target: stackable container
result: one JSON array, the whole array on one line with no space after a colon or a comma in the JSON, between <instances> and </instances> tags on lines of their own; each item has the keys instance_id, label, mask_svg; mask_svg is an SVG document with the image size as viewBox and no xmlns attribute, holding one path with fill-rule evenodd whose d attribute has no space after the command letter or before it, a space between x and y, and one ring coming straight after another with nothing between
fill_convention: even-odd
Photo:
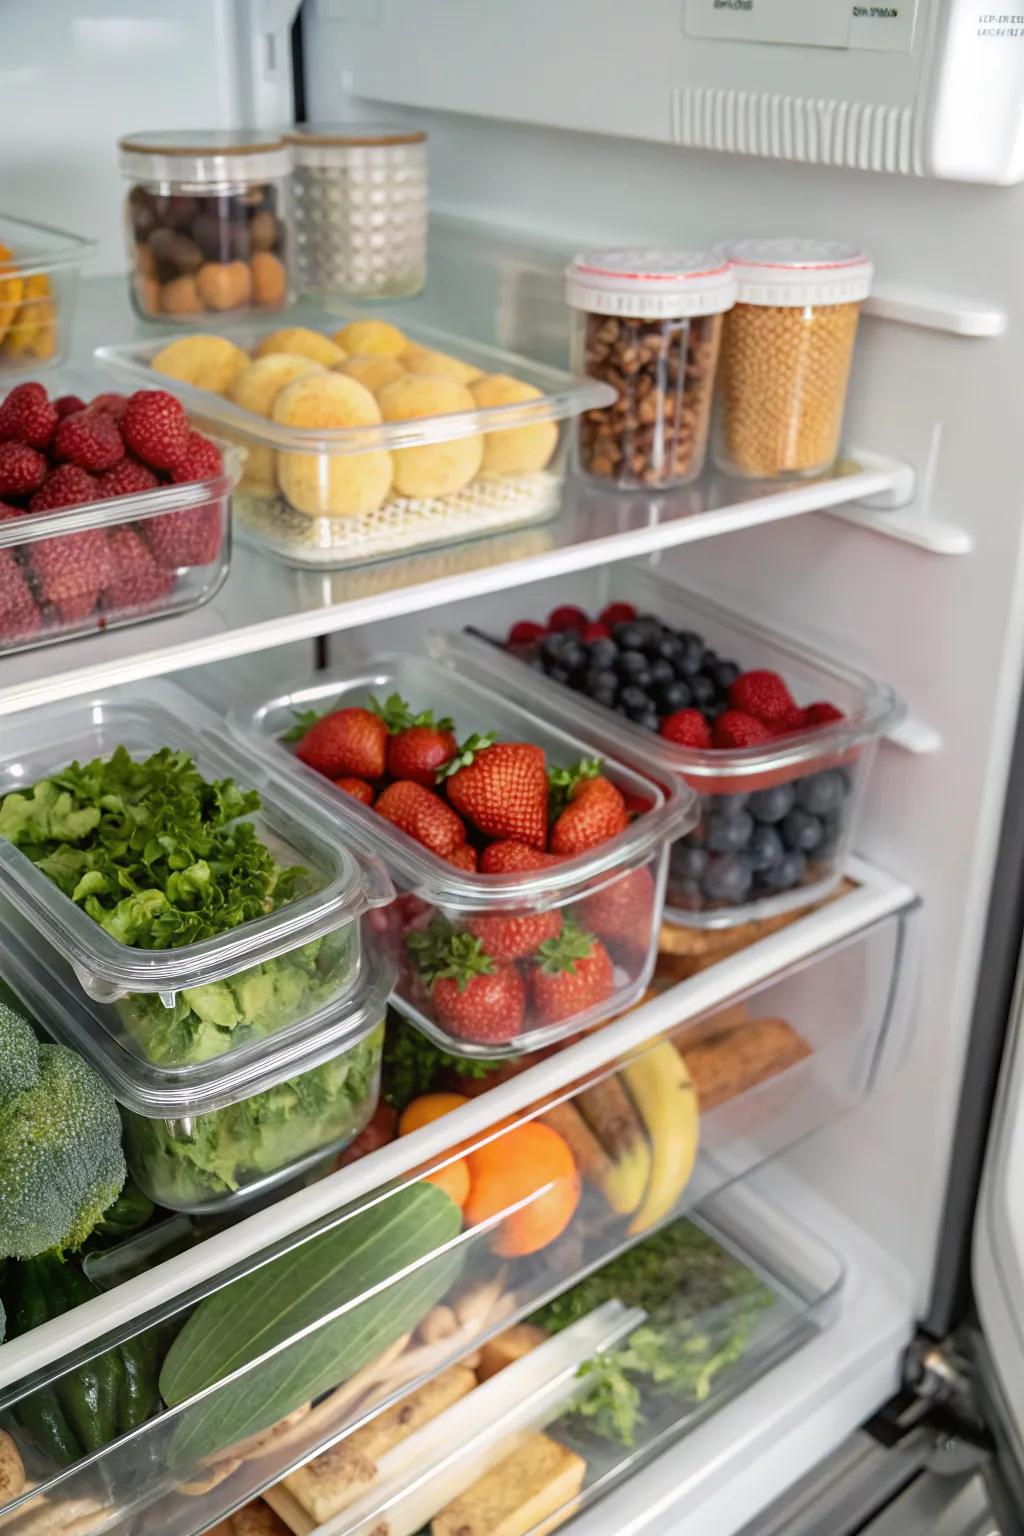
<instances>
[{"instance_id":1,"label":"stackable container","mask_svg":"<svg viewBox=\"0 0 1024 1536\"><path fill-rule=\"evenodd\" d=\"M688 483L701 473L705 457L723 315L734 303L736 284L726 257L708 251L629 248L594 251L578 256L566 272L566 297L574 312L573 365L576 371L614 387L617 399L605 409L589 411L579 419L576 440L576 468L587 480L614 489L665 489Z\"/></svg>"},{"instance_id":2,"label":"stackable container","mask_svg":"<svg viewBox=\"0 0 1024 1536\"><path fill-rule=\"evenodd\" d=\"M837 455L860 306L869 294L873 273L871 261L857 247L836 241L791 239L742 240L725 248L737 285L736 303L726 319L719 373L721 401L715 445L715 463L729 474L762 479L813 476L829 471Z\"/></svg>"},{"instance_id":3,"label":"stackable container","mask_svg":"<svg viewBox=\"0 0 1024 1536\"><path fill-rule=\"evenodd\" d=\"M286 424L255 413L212 391L157 373L150 365L165 343L150 341L96 349L97 360L133 388L165 388L178 396L189 411L249 450L243 493L236 499L235 528L243 538L294 566L340 568L542 522L560 510L566 469L568 423L580 413L613 403L613 388L427 327L401 326L396 336L389 321L388 334L397 355L359 360L390 364L391 380L345 375L350 360L336 353L346 390L334 372L296 381L311 390L299 413L316 425ZM334 339L369 317L357 310L336 310L307 318L306 327ZM264 323L233 328L232 339L251 353L280 327ZM321 422L340 418L348 425L325 427ZM286 414L275 402L267 409Z\"/></svg>"},{"instance_id":4,"label":"stackable container","mask_svg":"<svg viewBox=\"0 0 1024 1536\"><path fill-rule=\"evenodd\" d=\"M723 928L780 915L824 898L838 883L853 847L878 740L903 718L904 706L888 687L645 569L618 565L610 576L604 601L623 600L679 630L697 633L722 661L734 661L741 670L768 669L781 675L800 706L827 700L846 718L748 748L700 749L678 746L532 668L527 673L523 659L473 636L444 637L442 643L450 655L476 667L489 667L496 691L524 674L533 699L545 710L556 710L568 729L588 734L600 747L644 763L657 781L687 786L698 795L698 822L671 849L664 916L668 922L703 928ZM775 829L790 857L763 873L752 850L752 840L762 826Z\"/></svg>"},{"instance_id":5,"label":"stackable container","mask_svg":"<svg viewBox=\"0 0 1024 1536\"><path fill-rule=\"evenodd\" d=\"M224 741L223 721L170 683L148 682L145 686L77 699L6 720L0 741L0 811L8 795L23 792L72 762L108 757L121 745L138 761L165 747L190 753L205 780L231 778L243 788L258 788L263 807L247 817L282 865L306 870L305 888L284 906L202 941L168 949L142 949L117 942L14 844L0 835L0 912L8 926L17 918L30 934L41 960L67 973L69 986L96 1005L91 1012L110 1046L143 1068L192 1069L199 1063L219 1062L225 1074L262 1052L269 1042L289 1047L358 987L364 942L359 923L366 910L387 902L394 893L379 864L352 854L343 828L294 788L255 770L252 760Z\"/></svg>"},{"instance_id":6,"label":"stackable container","mask_svg":"<svg viewBox=\"0 0 1024 1536\"><path fill-rule=\"evenodd\" d=\"M663 792L639 772L597 746L597 737L568 732L556 724L558 709L536 708L528 688L517 688L515 670L500 691L464 657L457 670L423 657L390 653L353 669L335 670L275 694L238 705L229 716L229 727L238 738L276 769L294 775L334 811L344 837L360 836L367 849L379 854L401 895L392 907L372 920L389 942L400 970L394 1003L423 1033L456 1055L492 1058L518 1054L559 1041L606 1019L635 1001L646 985L656 960L668 840L693 825L693 794L680 780ZM603 771L636 807L647 806L623 832L587 852L539 870L503 875L463 872L300 763L282 739L300 712L366 704L370 695L384 696L397 691L415 710L453 717L458 741L475 732L494 731L499 740L532 742L544 750L549 766L568 766L583 758L604 757ZM405 941L440 916L458 932L472 930L478 919L533 915L554 910L601 937L614 961L614 989L609 996L554 1023L540 1017L529 995L534 957L519 959L528 997L522 1028L504 1038L481 1041L451 1031L441 1021ZM475 930L488 954L486 925ZM621 917L624 902L631 914L628 923Z\"/></svg>"},{"instance_id":7,"label":"stackable container","mask_svg":"<svg viewBox=\"0 0 1024 1536\"><path fill-rule=\"evenodd\" d=\"M209 328L212 319L253 311L277 311L290 302L290 152L280 135L262 130L217 130L139 132L123 138L119 143L121 173L127 184L125 226L132 303L140 317Z\"/></svg>"},{"instance_id":8,"label":"stackable container","mask_svg":"<svg viewBox=\"0 0 1024 1536\"><path fill-rule=\"evenodd\" d=\"M96 242L49 226L24 221L0 214L0 383L26 372L37 372L41 367L58 364L66 358L73 324L80 269L95 248Z\"/></svg>"},{"instance_id":9,"label":"stackable container","mask_svg":"<svg viewBox=\"0 0 1024 1536\"><path fill-rule=\"evenodd\" d=\"M148 491L0 520L0 657L33 647L188 611L208 601L221 587L229 569L231 499L241 471L242 453L220 440L223 471L208 480L160 486ZM64 547L71 558L61 564L61 601L53 602L41 577Z\"/></svg>"},{"instance_id":10,"label":"stackable container","mask_svg":"<svg viewBox=\"0 0 1024 1536\"><path fill-rule=\"evenodd\" d=\"M378 1101L386 1003L394 980L394 970L381 954L369 950L358 968L349 996L325 1008L302 1029L211 1060L179 1065L150 1063L110 1032L104 1009L83 994L56 952L40 956L28 926L17 912L0 935L0 965L4 976L54 1039L79 1051L104 1078L121 1108L125 1157L135 1182L159 1205L187 1212L214 1212L249 1200L348 1145L372 1117Z\"/></svg>"},{"instance_id":11,"label":"stackable container","mask_svg":"<svg viewBox=\"0 0 1024 1536\"><path fill-rule=\"evenodd\" d=\"M284 135L292 151L295 227L300 289L315 297L377 299L408 297L420 293L426 282L428 219L427 135L423 132L378 123L298 126Z\"/></svg>"}]
</instances>

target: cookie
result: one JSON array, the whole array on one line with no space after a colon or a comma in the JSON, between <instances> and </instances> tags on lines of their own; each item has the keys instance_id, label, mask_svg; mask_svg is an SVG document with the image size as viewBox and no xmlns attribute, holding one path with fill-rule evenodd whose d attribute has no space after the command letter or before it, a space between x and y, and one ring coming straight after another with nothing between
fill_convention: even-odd
<instances>
[{"instance_id":1,"label":"cookie","mask_svg":"<svg viewBox=\"0 0 1024 1536\"><path fill-rule=\"evenodd\" d=\"M396 450L394 454L394 490L402 496L427 499L452 494L462 489L479 473L483 457L483 435L475 435L425 446ZM474 399L467 388L450 377L408 374L383 388L377 398L384 421L398 422L475 409Z\"/></svg>"},{"instance_id":2,"label":"cookie","mask_svg":"<svg viewBox=\"0 0 1024 1536\"><path fill-rule=\"evenodd\" d=\"M296 379L325 371L321 365L309 358L287 353L274 353L253 361L237 376L228 392L229 398L242 408L264 418L270 419L274 403L281 390ZM239 488L241 492L256 496L273 497L277 491L274 451L268 447L248 442L243 476Z\"/></svg>"},{"instance_id":3,"label":"cookie","mask_svg":"<svg viewBox=\"0 0 1024 1536\"><path fill-rule=\"evenodd\" d=\"M467 384L482 376L482 370L475 366L441 351L429 349L419 349L411 350L407 348L402 359L408 373L447 377L463 384Z\"/></svg>"},{"instance_id":4,"label":"cookie","mask_svg":"<svg viewBox=\"0 0 1024 1536\"><path fill-rule=\"evenodd\" d=\"M287 327L276 331L263 338L256 349L255 356L260 357L281 352L308 357L330 369L345 360L346 352L328 337L305 327Z\"/></svg>"},{"instance_id":5,"label":"cookie","mask_svg":"<svg viewBox=\"0 0 1024 1536\"><path fill-rule=\"evenodd\" d=\"M348 358L337 366L336 371L355 379L376 395L385 386L404 376L405 370L396 359L381 356L365 355L356 355Z\"/></svg>"},{"instance_id":6,"label":"cookie","mask_svg":"<svg viewBox=\"0 0 1024 1536\"><path fill-rule=\"evenodd\" d=\"M383 450L362 453L280 452L277 457L277 480L290 505L309 516L344 517L363 515L380 507L388 495L392 478L392 456ZM358 381L333 372L298 378L279 392L272 409L273 420L285 426L327 430L380 424L382 414L372 394Z\"/></svg>"},{"instance_id":7,"label":"cookie","mask_svg":"<svg viewBox=\"0 0 1024 1536\"><path fill-rule=\"evenodd\" d=\"M524 475L538 472L548 464L554 453L558 442L558 425L549 421L485 434L482 471L499 475ZM542 391L524 381L503 374L483 375L469 385L470 391L479 407L486 408L517 404L542 398Z\"/></svg>"},{"instance_id":8,"label":"cookie","mask_svg":"<svg viewBox=\"0 0 1024 1536\"><path fill-rule=\"evenodd\" d=\"M399 358L408 345L407 338L399 328L385 321L374 319L352 321L334 334L333 341L351 356L359 354L384 358Z\"/></svg>"},{"instance_id":9,"label":"cookie","mask_svg":"<svg viewBox=\"0 0 1024 1536\"><path fill-rule=\"evenodd\" d=\"M223 395L228 393L235 379L251 363L248 354L227 338L204 334L183 336L168 344L152 359L151 366L154 371L179 381Z\"/></svg>"}]
</instances>

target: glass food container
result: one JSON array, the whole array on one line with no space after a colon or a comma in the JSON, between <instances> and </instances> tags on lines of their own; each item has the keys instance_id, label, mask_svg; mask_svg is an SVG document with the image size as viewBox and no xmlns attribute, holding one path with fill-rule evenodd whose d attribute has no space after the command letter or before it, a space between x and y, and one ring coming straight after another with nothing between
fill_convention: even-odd
<instances>
[{"instance_id":1,"label":"glass food container","mask_svg":"<svg viewBox=\"0 0 1024 1536\"><path fill-rule=\"evenodd\" d=\"M618 398L609 407L587 411L577 424L576 467L585 478L607 488L665 489L688 483L699 475L704 462L723 314L734 302L735 282L726 259L708 251L637 249L597 250L578 256L566 271L566 297L575 312L573 370L612 386Z\"/></svg>"},{"instance_id":2,"label":"glass food container","mask_svg":"<svg viewBox=\"0 0 1024 1536\"><path fill-rule=\"evenodd\" d=\"M420 293L426 282L428 216L427 134L398 127L370 124L298 126L285 136L292 150L294 165L293 188L299 280L302 291L321 299L329 297L377 299L406 297Z\"/></svg>"},{"instance_id":3,"label":"glass food container","mask_svg":"<svg viewBox=\"0 0 1024 1536\"><path fill-rule=\"evenodd\" d=\"M720 405L714 454L717 466L729 474L761 479L816 476L830 470L837 455L860 307L869 294L874 269L866 255L854 246L835 241L791 239L738 241L725 249L737 281L737 301L726 320L719 373Z\"/></svg>"},{"instance_id":4,"label":"glass food container","mask_svg":"<svg viewBox=\"0 0 1024 1536\"><path fill-rule=\"evenodd\" d=\"M0 381L64 361L68 350L76 303L80 269L95 247L95 242L70 233L0 214Z\"/></svg>"},{"instance_id":5,"label":"glass food container","mask_svg":"<svg viewBox=\"0 0 1024 1536\"><path fill-rule=\"evenodd\" d=\"M129 188L125 204L125 226L133 306L142 318L186 324L209 324L209 316L280 310L290 301L290 152L280 135L252 130L146 131L120 140L120 167Z\"/></svg>"}]
</instances>

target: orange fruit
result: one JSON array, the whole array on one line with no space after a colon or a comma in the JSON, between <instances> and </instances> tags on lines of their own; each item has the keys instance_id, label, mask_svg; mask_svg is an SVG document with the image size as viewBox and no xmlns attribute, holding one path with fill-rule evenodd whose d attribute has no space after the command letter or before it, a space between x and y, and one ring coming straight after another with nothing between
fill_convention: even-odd
<instances>
[{"instance_id":1,"label":"orange fruit","mask_svg":"<svg viewBox=\"0 0 1024 1536\"><path fill-rule=\"evenodd\" d=\"M550 1127L534 1121L512 1128L466 1156L471 1184L464 1211L467 1224L474 1225L495 1217L520 1202L529 1201L511 1214L496 1227L492 1240L493 1250L502 1257L524 1256L539 1251L560 1236L573 1217L580 1198L580 1180L573 1155L566 1141Z\"/></svg>"},{"instance_id":2,"label":"orange fruit","mask_svg":"<svg viewBox=\"0 0 1024 1536\"><path fill-rule=\"evenodd\" d=\"M398 1136L408 1135L468 1102L467 1098L455 1093L434 1093L420 1096L409 1103L399 1119ZM469 1195L471 1184L469 1170L465 1159L459 1158L426 1175L424 1179L442 1189L457 1206L463 1208Z\"/></svg>"}]
</instances>

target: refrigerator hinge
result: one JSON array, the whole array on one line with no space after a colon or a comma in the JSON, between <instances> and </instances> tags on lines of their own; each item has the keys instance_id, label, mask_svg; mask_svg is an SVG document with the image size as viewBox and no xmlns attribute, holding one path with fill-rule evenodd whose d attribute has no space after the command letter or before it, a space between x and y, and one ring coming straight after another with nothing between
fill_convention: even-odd
<instances>
[{"instance_id":1,"label":"refrigerator hinge","mask_svg":"<svg viewBox=\"0 0 1024 1536\"><path fill-rule=\"evenodd\" d=\"M903 1390L866 1427L873 1438L888 1449L899 1445L911 1435L927 1434L928 1450L925 1463L930 1471L942 1474L962 1473L991 1459L994 1446L979 1405L973 1361L953 1337L940 1341L919 1334L908 1348L904 1359Z\"/></svg>"}]
</instances>

